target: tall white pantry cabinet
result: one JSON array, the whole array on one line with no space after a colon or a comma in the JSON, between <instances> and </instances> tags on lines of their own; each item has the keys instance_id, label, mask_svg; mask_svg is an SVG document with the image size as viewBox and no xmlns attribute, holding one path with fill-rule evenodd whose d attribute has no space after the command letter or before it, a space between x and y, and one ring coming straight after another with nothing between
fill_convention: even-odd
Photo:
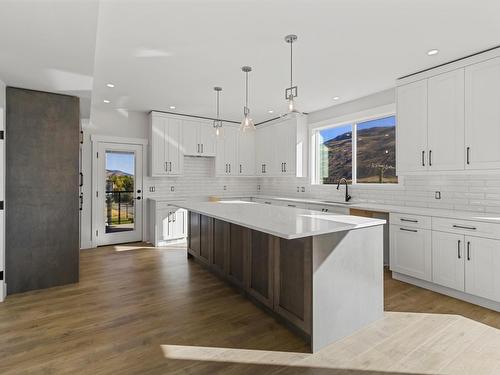
<instances>
[{"instance_id":1,"label":"tall white pantry cabinet","mask_svg":"<svg viewBox=\"0 0 500 375\"><path fill-rule=\"evenodd\" d=\"M452 65L448 68L444 67L401 80L397 89L397 171L399 175L433 172L481 170L500 170L500 57L489 58L484 61L478 61L479 57L472 59L461 62L462 66Z\"/></svg>"}]
</instances>

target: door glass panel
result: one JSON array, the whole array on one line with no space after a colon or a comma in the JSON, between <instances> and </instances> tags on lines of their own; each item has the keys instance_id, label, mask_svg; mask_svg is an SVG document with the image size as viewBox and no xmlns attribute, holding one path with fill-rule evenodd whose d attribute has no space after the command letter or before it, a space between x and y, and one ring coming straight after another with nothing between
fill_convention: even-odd
<instances>
[{"instance_id":1,"label":"door glass panel","mask_svg":"<svg viewBox=\"0 0 500 375\"><path fill-rule=\"evenodd\" d=\"M106 151L106 181L105 214L105 227L106 233L113 233L134 230L135 206L134 192L135 182L135 153L122 151Z\"/></svg>"}]
</instances>

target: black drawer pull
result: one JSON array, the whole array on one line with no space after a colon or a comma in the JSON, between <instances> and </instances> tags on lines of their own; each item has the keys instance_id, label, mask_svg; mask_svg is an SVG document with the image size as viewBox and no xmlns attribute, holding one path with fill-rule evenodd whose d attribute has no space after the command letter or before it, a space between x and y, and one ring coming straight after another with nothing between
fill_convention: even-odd
<instances>
[{"instance_id":1,"label":"black drawer pull","mask_svg":"<svg viewBox=\"0 0 500 375\"><path fill-rule=\"evenodd\" d=\"M465 226L457 225L453 225L453 228L462 229L471 230L475 230L478 228L474 227Z\"/></svg>"},{"instance_id":2,"label":"black drawer pull","mask_svg":"<svg viewBox=\"0 0 500 375\"><path fill-rule=\"evenodd\" d=\"M404 231L417 233L418 231L414 229L400 228L400 230Z\"/></svg>"},{"instance_id":3,"label":"black drawer pull","mask_svg":"<svg viewBox=\"0 0 500 375\"><path fill-rule=\"evenodd\" d=\"M413 219L409 219L401 218L400 221L407 222L418 223L418 220Z\"/></svg>"}]
</instances>

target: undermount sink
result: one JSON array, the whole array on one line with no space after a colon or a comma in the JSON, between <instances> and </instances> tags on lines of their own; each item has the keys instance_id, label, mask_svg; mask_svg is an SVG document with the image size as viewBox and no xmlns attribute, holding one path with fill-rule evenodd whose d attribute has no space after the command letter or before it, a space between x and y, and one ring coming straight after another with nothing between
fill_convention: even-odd
<instances>
[{"instance_id":1,"label":"undermount sink","mask_svg":"<svg viewBox=\"0 0 500 375\"><path fill-rule=\"evenodd\" d=\"M324 200L326 201L321 201L322 203L333 204L347 205L351 205L355 203L350 201L349 202L341 201L340 202L338 201L330 201Z\"/></svg>"}]
</instances>

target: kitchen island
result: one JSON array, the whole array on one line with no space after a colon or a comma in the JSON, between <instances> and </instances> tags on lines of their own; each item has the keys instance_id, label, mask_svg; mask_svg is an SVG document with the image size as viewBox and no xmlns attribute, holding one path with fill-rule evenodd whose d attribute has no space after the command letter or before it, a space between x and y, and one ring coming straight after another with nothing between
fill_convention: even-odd
<instances>
[{"instance_id":1,"label":"kitchen island","mask_svg":"<svg viewBox=\"0 0 500 375\"><path fill-rule=\"evenodd\" d=\"M204 202L186 201L173 204L188 211L188 256L197 260L238 288L254 301L284 322L302 333L311 343L311 348L314 353L332 342L348 335L383 316L383 228L384 220L326 213L303 209L273 206L251 202L239 201Z\"/></svg>"}]
</instances>

